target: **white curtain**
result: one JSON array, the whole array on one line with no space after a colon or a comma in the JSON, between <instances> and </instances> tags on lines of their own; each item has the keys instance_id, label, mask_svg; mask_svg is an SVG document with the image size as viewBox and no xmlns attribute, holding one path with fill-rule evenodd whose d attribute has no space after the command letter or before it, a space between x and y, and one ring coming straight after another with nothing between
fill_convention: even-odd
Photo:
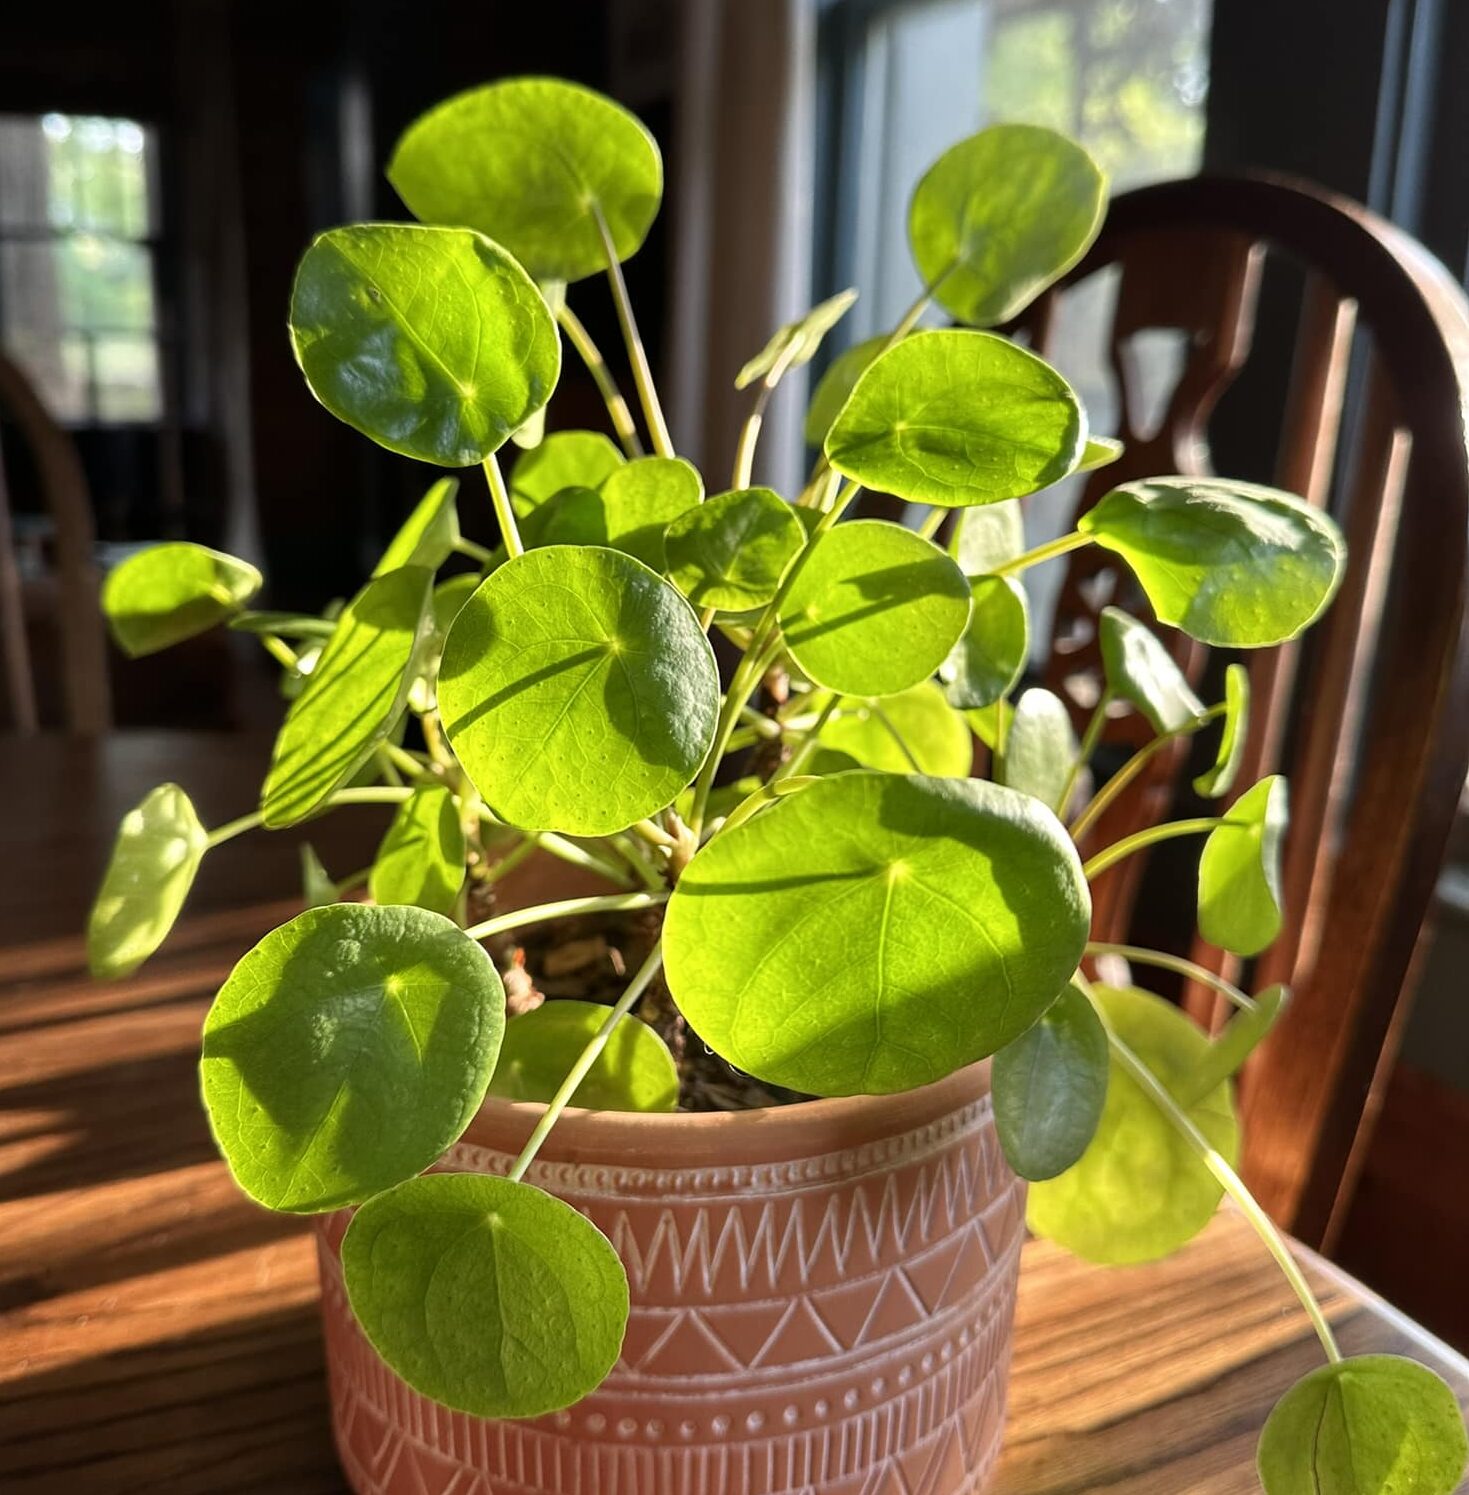
<instances>
[{"instance_id":1,"label":"white curtain","mask_svg":"<svg viewBox=\"0 0 1469 1495\"><path fill-rule=\"evenodd\" d=\"M801 315L810 304L812 162L814 154L815 20L813 0L688 0L679 8L682 26L676 108L677 205L670 417L680 447L697 457L712 492L727 485L740 425L749 409L751 393L733 389L734 374L780 324ZM801 486L804 370L786 378L767 411L754 477L792 498Z\"/></svg>"}]
</instances>

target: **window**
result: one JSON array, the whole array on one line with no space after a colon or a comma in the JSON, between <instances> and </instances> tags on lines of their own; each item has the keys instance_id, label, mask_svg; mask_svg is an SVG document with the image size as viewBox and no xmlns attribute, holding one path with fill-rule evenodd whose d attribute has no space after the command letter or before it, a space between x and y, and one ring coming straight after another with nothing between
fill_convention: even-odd
<instances>
[{"instance_id":1,"label":"window","mask_svg":"<svg viewBox=\"0 0 1469 1495\"><path fill-rule=\"evenodd\" d=\"M157 141L151 128L130 120L50 113L42 116L0 115L0 341L9 355L26 370L54 418L73 427L158 424L163 414L160 337L154 264L158 240Z\"/></svg>"}]
</instances>

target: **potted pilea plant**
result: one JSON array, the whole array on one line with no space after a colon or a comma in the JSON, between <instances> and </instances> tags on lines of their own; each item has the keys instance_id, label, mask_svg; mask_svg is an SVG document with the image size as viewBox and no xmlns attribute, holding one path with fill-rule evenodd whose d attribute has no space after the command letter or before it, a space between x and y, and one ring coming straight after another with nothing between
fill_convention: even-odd
<instances>
[{"instance_id":1,"label":"potted pilea plant","mask_svg":"<svg viewBox=\"0 0 1469 1495\"><path fill-rule=\"evenodd\" d=\"M203 1030L202 1100L234 1179L262 1206L318 1216L339 1447L359 1490L481 1488L546 1492L963 1491L978 1489L998 1447L1025 1184L1030 1228L1097 1262L1141 1262L1181 1247L1229 1195L1259 1232L1319 1332L1326 1363L1283 1396L1261 1435L1258 1473L1271 1495L1450 1492L1466 1461L1455 1397L1424 1366L1392 1357L1344 1358L1291 1253L1233 1172L1239 1137L1230 1081L1286 1000L1188 967L1240 1009L1212 1039L1156 995L1088 980L1090 878L1149 844L1201 836L1197 915L1207 940L1248 957L1277 934L1286 784L1233 785L1246 730L1247 674L1231 665L1223 703L1205 706L1145 624L1115 609L1102 616L1106 696L1079 743L1056 697L1018 688L1030 646L1022 572L1083 545L1102 545L1130 566L1157 619L1212 646L1264 648L1298 635L1328 606L1346 559L1332 520L1288 494L1237 482L1169 476L1117 486L1061 539L1027 550L1017 500L1115 456L1059 372L994 331L1079 260L1100 227L1105 181L1084 149L1044 128L997 125L948 150L916 186L908 226L925 292L893 331L837 358L810 403L809 434L822 453L799 495L750 485L765 402L847 310L849 293L779 331L736 381L755 392L727 490L675 454L622 280L661 200L661 158L644 127L609 99L560 81L527 78L475 89L425 114L399 141L388 176L419 223L361 223L321 233L300 262L289 330L307 384L327 410L391 451L438 468L482 467L485 497L436 480L358 594L329 619L248 610L262 579L247 563L188 544L160 544L115 569L103 599L119 644L144 654L223 621L255 633L283 665L291 698L257 810L211 831L176 785L157 788L125 819L88 930L97 975L126 975L167 936L203 856L244 831L294 826L345 804L397 806L359 902L308 857L308 908L247 952L217 995ZM1196 784L1220 813L1155 827L1081 858L1076 847L1153 749L1145 748L1086 800L1087 764L1109 703L1131 703L1163 742L1217 729L1217 758ZM540 998L566 928L588 943L591 916L623 922L614 953L634 952L616 999ZM567 295L568 284L607 276L652 453ZM613 433L544 430L565 340L604 394ZM606 885L528 908L497 898L503 875L534 854ZM916 530L848 514L862 488L932 507ZM490 504L503 540L493 552L460 536L456 503ZM969 777L974 732L992 748L990 779ZM723 685L710 638L717 632L737 653ZM1134 965L1186 966L1167 954L1123 949ZM930 306L959 325L920 330Z\"/></svg>"}]
</instances>

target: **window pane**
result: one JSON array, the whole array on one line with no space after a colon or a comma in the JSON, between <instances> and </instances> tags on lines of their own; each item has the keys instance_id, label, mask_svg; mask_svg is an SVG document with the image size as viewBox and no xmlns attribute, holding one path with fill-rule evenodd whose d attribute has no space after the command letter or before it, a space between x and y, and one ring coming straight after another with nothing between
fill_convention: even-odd
<instances>
[{"instance_id":1,"label":"window pane","mask_svg":"<svg viewBox=\"0 0 1469 1495\"><path fill-rule=\"evenodd\" d=\"M46 115L43 124L51 158L49 220L56 228L92 230L125 238L144 238L152 231L148 182L150 148L147 129L132 121L83 116Z\"/></svg>"},{"instance_id":2,"label":"window pane","mask_svg":"<svg viewBox=\"0 0 1469 1495\"><path fill-rule=\"evenodd\" d=\"M47 226L49 197L48 146L39 118L33 116L0 116L0 228L38 229Z\"/></svg>"},{"instance_id":3,"label":"window pane","mask_svg":"<svg viewBox=\"0 0 1469 1495\"><path fill-rule=\"evenodd\" d=\"M88 354L85 338L42 336L24 329L6 336L6 352L30 379L37 395L53 419L65 423L85 423L92 415L89 404Z\"/></svg>"},{"instance_id":4,"label":"window pane","mask_svg":"<svg viewBox=\"0 0 1469 1495\"><path fill-rule=\"evenodd\" d=\"M56 240L63 320L68 326L96 331L150 331L155 327L150 256L146 247L88 234L78 234Z\"/></svg>"},{"instance_id":5,"label":"window pane","mask_svg":"<svg viewBox=\"0 0 1469 1495\"><path fill-rule=\"evenodd\" d=\"M157 344L150 338L106 336L95 339L94 352L98 419L104 422L154 422L161 417L160 387Z\"/></svg>"}]
</instances>

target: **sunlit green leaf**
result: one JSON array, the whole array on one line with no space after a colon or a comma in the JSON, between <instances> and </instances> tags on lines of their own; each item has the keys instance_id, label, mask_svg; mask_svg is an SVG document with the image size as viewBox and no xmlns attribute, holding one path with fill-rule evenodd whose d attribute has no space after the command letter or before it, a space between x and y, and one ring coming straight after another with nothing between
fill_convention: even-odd
<instances>
[{"instance_id":1,"label":"sunlit green leaf","mask_svg":"<svg viewBox=\"0 0 1469 1495\"><path fill-rule=\"evenodd\" d=\"M422 909L337 903L307 911L269 934L243 957L220 990L205 1021L201 1074L203 1097L215 1137L237 1183L251 1197L272 1209L316 1213L357 1202L428 1167L458 1138L483 1101L500 1045L505 1016L502 984L487 953L446 918Z\"/></svg>"},{"instance_id":2,"label":"sunlit green leaf","mask_svg":"<svg viewBox=\"0 0 1469 1495\"><path fill-rule=\"evenodd\" d=\"M1250 693L1250 677L1246 667L1238 663L1232 663L1227 667L1225 676L1226 708L1223 725L1214 763L1192 781L1195 791L1206 798L1222 797L1232 788L1243 758L1248 736Z\"/></svg>"},{"instance_id":3,"label":"sunlit green leaf","mask_svg":"<svg viewBox=\"0 0 1469 1495\"><path fill-rule=\"evenodd\" d=\"M500 1057L489 1092L512 1101L551 1102L576 1061L607 1019L609 1008L596 1003L558 998L509 1021ZM613 1029L607 1044L571 1098L571 1104L589 1109L642 1112L670 1112L678 1107L679 1077L674 1058L656 1031L635 1017L626 1017Z\"/></svg>"},{"instance_id":4,"label":"sunlit green leaf","mask_svg":"<svg viewBox=\"0 0 1469 1495\"><path fill-rule=\"evenodd\" d=\"M861 376L825 438L825 451L835 469L873 489L913 501L949 506L979 505L1025 496L1057 481L1076 468L1086 440L1086 420L1076 395L1061 375L1035 355L1000 336L964 329L915 332L878 357Z\"/></svg>"},{"instance_id":5,"label":"sunlit green leaf","mask_svg":"<svg viewBox=\"0 0 1469 1495\"><path fill-rule=\"evenodd\" d=\"M303 901L307 909L325 906L338 901L338 888L311 844L302 842L300 850Z\"/></svg>"},{"instance_id":6,"label":"sunlit green leaf","mask_svg":"<svg viewBox=\"0 0 1469 1495\"><path fill-rule=\"evenodd\" d=\"M207 834L185 792L170 782L154 789L122 819L104 877L90 913L87 931L88 964L92 975L101 979L115 979L132 973L161 945L174 924L191 887L207 846Z\"/></svg>"},{"instance_id":7,"label":"sunlit green leaf","mask_svg":"<svg viewBox=\"0 0 1469 1495\"><path fill-rule=\"evenodd\" d=\"M911 777L860 771L822 779L707 843L689 864L668 904L664 935L669 988L697 1034L731 1063L769 1082L820 1095L892 1092L927 1083L1008 1043L1037 1018L1071 977L1086 937L1091 905L1073 846L1052 814L1034 801L984 781Z\"/></svg>"},{"instance_id":8,"label":"sunlit green leaf","mask_svg":"<svg viewBox=\"0 0 1469 1495\"><path fill-rule=\"evenodd\" d=\"M532 279L497 243L464 229L362 223L318 235L299 264L292 295L290 326L296 356L314 395L333 414L391 451L441 466L460 467L480 463L549 399L560 370L560 342L553 320Z\"/></svg>"},{"instance_id":9,"label":"sunlit green leaf","mask_svg":"<svg viewBox=\"0 0 1469 1495\"><path fill-rule=\"evenodd\" d=\"M1004 698L987 707L967 710L964 715L973 732L985 746L994 751L1007 731L1006 717L1013 717L1013 709Z\"/></svg>"},{"instance_id":10,"label":"sunlit green leaf","mask_svg":"<svg viewBox=\"0 0 1469 1495\"><path fill-rule=\"evenodd\" d=\"M460 537L456 506L458 479L442 478L432 485L391 541L372 574L380 576L404 566L419 566L435 571L448 559Z\"/></svg>"},{"instance_id":11,"label":"sunlit green leaf","mask_svg":"<svg viewBox=\"0 0 1469 1495\"><path fill-rule=\"evenodd\" d=\"M1018 582L1009 577L979 576L971 582L972 612L964 634L938 672L949 701L957 707L968 709L988 706L1009 692L1023 674L1029 655L1029 612L1026 594Z\"/></svg>"},{"instance_id":12,"label":"sunlit green leaf","mask_svg":"<svg viewBox=\"0 0 1469 1495\"><path fill-rule=\"evenodd\" d=\"M1006 784L1051 806L1056 806L1065 790L1079 747L1067 708L1057 696L1042 688L1031 688L1022 693L1016 704L1007 734L1004 753L1004 780Z\"/></svg>"},{"instance_id":13,"label":"sunlit green leaf","mask_svg":"<svg viewBox=\"0 0 1469 1495\"><path fill-rule=\"evenodd\" d=\"M1087 1260L1107 1264L1137 1263L1168 1255L1203 1229L1214 1215L1223 1189L1153 1100L1114 1059L1111 1066L1102 1116L1094 1137L1079 1162L1058 1177L1031 1185L1027 1219L1031 1229ZM1208 1054L1208 1039L1176 1006L1137 988L1093 987L1108 1024L1181 1103ZM1231 1166L1237 1159L1239 1132L1228 1084L1221 1084L1206 1096L1186 1104L1187 1115Z\"/></svg>"},{"instance_id":14,"label":"sunlit green leaf","mask_svg":"<svg viewBox=\"0 0 1469 1495\"><path fill-rule=\"evenodd\" d=\"M376 903L413 905L444 914L451 913L465 878L465 840L454 796L443 785L426 785L415 789L399 808L379 848L369 878L369 893Z\"/></svg>"},{"instance_id":15,"label":"sunlit green leaf","mask_svg":"<svg viewBox=\"0 0 1469 1495\"><path fill-rule=\"evenodd\" d=\"M331 794L345 786L391 732L405 708L419 646L432 630L430 602L431 573L420 567L406 567L371 580L341 614L333 634L289 710L277 739L260 802L267 827L288 826L322 810Z\"/></svg>"},{"instance_id":16,"label":"sunlit green leaf","mask_svg":"<svg viewBox=\"0 0 1469 1495\"><path fill-rule=\"evenodd\" d=\"M597 221L604 220L618 260L628 259L640 246L658 210L663 185L661 156L653 137L631 113L600 93L555 78L516 78L463 92L425 113L400 137L386 174L411 211L423 222L470 226L496 237L538 278L575 281L607 268L608 259Z\"/></svg>"},{"instance_id":17,"label":"sunlit green leaf","mask_svg":"<svg viewBox=\"0 0 1469 1495\"><path fill-rule=\"evenodd\" d=\"M102 589L102 607L115 642L131 657L145 656L205 631L235 615L261 587L263 580L257 568L233 557L189 542L173 542L151 546L125 559L110 571Z\"/></svg>"},{"instance_id":18,"label":"sunlit green leaf","mask_svg":"<svg viewBox=\"0 0 1469 1495\"><path fill-rule=\"evenodd\" d=\"M942 691L933 681L925 681L905 691L878 699L844 698L839 712L830 719L820 734L823 748L848 755L863 766L898 773L920 772L941 777L965 777L970 772L973 750L968 724L947 702ZM809 710L819 711L825 702L821 697L812 700Z\"/></svg>"},{"instance_id":19,"label":"sunlit green leaf","mask_svg":"<svg viewBox=\"0 0 1469 1495\"><path fill-rule=\"evenodd\" d=\"M1236 1075L1254 1050L1268 1034L1288 1002L1289 992L1285 985L1275 984L1259 993L1252 1007L1237 1011L1210 1043L1204 1063L1187 1084L1179 1089L1179 1098L1186 1103L1205 1096L1223 1081Z\"/></svg>"},{"instance_id":20,"label":"sunlit green leaf","mask_svg":"<svg viewBox=\"0 0 1469 1495\"><path fill-rule=\"evenodd\" d=\"M517 515L523 518L558 493L569 488L599 489L606 478L624 463L625 458L609 437L597 431L568 430L550 434L535 448L522 454L515 463L510 480L511 496Z\"/></svg>"},{"instance_id":21,"label":"sunlit green leaf","mask_svg":"<svg viewBox=\"0 0 1469 1495\"><path fill-rule=\"evenodd\" d=\"M1125 448L1122 442L1115 438L1092 435L1088 439L1076 471L1083 472L1095 470L1112 464L1122 456Z\"/></svg>"},{"instance_id":22,"label":"sunlit green leaf","mask_svg":"<svg viewBox=\"0 0 1469 1495\"><path fill-rule=\"evenodd\" d=\"M1213 829L1205 843L1199 866L1199 929L1206 941L1245 957L1257 954L1277 938L1283 923L1280 874L1281 847L1288 819L1288 795L1285 777L1272 775L1250 787L1226 812L1227 823Z\"/></svg>"},{"instance_id":23,"label":"sunlit green leaf","mask_svg":"<svg viewBox=\"0 0 1469 1495\"><path fill-rule=\"evenodd\" d=\"M1077 527L1123 558L1136 575L1159 620L1213 645L1248 647L1272 645L1297 635L1318 617L1333 596L1345 566L1345 547L1336 525L1325 513L1284 492L1255 485L1216 479L1169 477L1119 486L1079 519Z\"/></svg>"},{"instance_id":24,"label":"sunlit green leaf","mask_svg":"<svg viewBox=\"0 0 1469 1495\"><path fill-rule=\"evenodd\" d=\"M735 380L735 387L742 390L757 380L764 378L782 363L787 370L806 364L813 357L825 336L858 298L857 290L847 289L823 301L798 320L785 324L774 334L761 352L743 366Z\"/></svg>"},{"instance_id":25,"label":"sunlit green leaf","mask_svg":"<svg viewBox=\"0 0 1469 1495\"><path fill-rule=\"evenodd\" d=\"M958 319L975 326L993 326L1009 320L1079 260L1100 229L1105 207L1106 178L1081 145L1052 130L1032 125L999 123L951 147L931 166L915 188L909 212L909 241L919 273L940 305Z\"/></svg>"},{"instance_id":26,"label":"sunlit green leaf","mask_svg":"<svg viewBox=\"0 0 1469 1495\"><path fill-rule=\"evenodd\" d=\"M351 1309L376 1351L398 1376L433 1401L481 1418L535 1417L571 1405L599 1386L619 1356L628 1316L627 1277L614 1248L595 1226L572 1207L532 1186L485 1174L445 1172L410 1180L371 1200L355 1214L342 1242L342 1267Z\"/></svg>"},{"instance_id":27,"label":"sunlit green leaf","mask_svg":"<svg viewBox=\"0 0 1469 1495\"><path fill-rule=\"evenodd\" d=\"M876 520L857 520L838 524L814 542L780 609L780 625L793 660L814 682L845 694L883 696L906 689L935 673L964 631L970 611L969 585L955 563L932 543L898 525Z\"/></svg>"},{"instance_id":28,"label":"sunlit green leaf","mask_svg":"<svg viewBox=\"0 0 1469 1495\"><path fill-rule=\"evenodd\" d=\"M846 349L835 358L820 379L809 401L804 431L806 444L819 448L823 446L829 431L849 397L857 381L890 340L886 334L881 334Z\"/></svg>"},{"instance_id":29,"label":"sunlit green leaf","mask_svg":"<svg viewBox=\"0 0 1469 1495\"><path fill-rule=\"evenodd\" d=\"M489 807L509 825L592 836L621 830L669 804L697 772L712 743L720 690L712 650L685 598L640 563L616 551L587 547L551 547L527 552L503 565L482 584L454 621L444 648L438 688L441 715L455 753Z\"/></svg>"},{"instance_id":30,"label":"sunlit green leaf","mask_svg":"<svg viewBox=\"0 0 1469 1495\"><path fill-rule=\"evenodd\" d=\"M950 549L967 577L987 575L1024 552L1025 546L1022 506L1019 500L1003 500L992 504L967 508L959 515Z\"/></svg>"},{"instance_id":31,"label":"sunlit green leaf","mask_svg":"<svg viewBox=\"0 0 1469 1495\"><path fill-rule=\"evenodd\" d=\"M1438 1375L1417 1362L1391 1355L1363 1355L1322 1366L1296 1383L1278 1402L1266 1422L1258 1446L1258 1473L1266 1495L1450 1495L1458 1488L1469 1457L1463 1415L1454 1392Z\"/></svg>"},{"instance_id":32,"label":"sunlit green leaf","mask_svg":"<svg viewBox=\"0 0 1469 1495\"><path fill-rule=\"evenodd\" d=\"M1070 1168L1081 1157L1097 1131L1106 1096L1109 1072L1109 1054L1106 1034L1088 998L1074 986L1067 986L1034 1025L994 1055L992 1071L992 1089L996 1126L1008 1162L1021 1177L1032 1180L1050 1179Z\"/></svg>"},{"instance_id":33,"label":"sunlit green leaf","mask_svg":"<svg viewBox=\"0 0 1469 1495\"><path fill-rule=\"evenodd\" d=\"M724 611L749 611L769 603L792 560L804 545L805 531L794 509L769 488L758 487L719 494L701 505L687 509L669 524L665 537L665 551L670 578L697 608L715 607Z\"/></svg>"},{"instance_id":34,"label":"sunlit green leaf","mask_svg":"<svg viewBox=\"0 0 1469 1495\"><path fill-rule=\"evenodd\" d=\"M1118 698L1129 702L1141 712L1157 734L1168 733L1199 725L1205 709L1167 649L1146 626L1116 607L1103 608L1099 622L1099 644L1109 691Z\"/></svg>"},{"instance_id":35,"label":"sunlit green leaf","mask_svg":"<svg viewBox=\"0 0 1469 1495\"><path fill-rule=\"evenodd\" d=\"M616 467L605 477L599 490L578 487L559 492L533 512L523 529L527 545L595 545L623 551L657 572L665 568L664 533L669 523L701 503L704 488L696 468L680 458L645 457Z\"/></svg>"}]
</instances>

